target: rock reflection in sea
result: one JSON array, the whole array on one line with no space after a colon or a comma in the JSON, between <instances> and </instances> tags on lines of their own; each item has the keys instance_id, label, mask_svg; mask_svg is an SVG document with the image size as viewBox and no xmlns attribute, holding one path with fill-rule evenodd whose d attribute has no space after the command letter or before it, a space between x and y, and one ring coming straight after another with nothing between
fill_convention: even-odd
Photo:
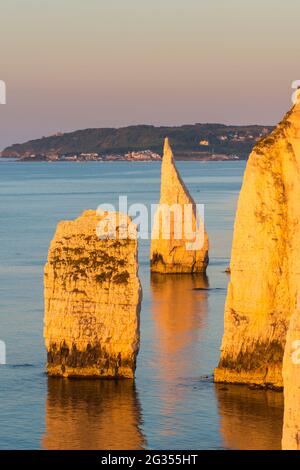
<instances>
[{"instance_id":1,"label":"rock reflection in sea","mask_svg":"<svg viewBox=\"0 0 300 470\"><path fill-rule=\"evenodd\" d=\"M48 378L48 391L45 414L45 434L42 440L42 447L46 449L109 450L118 449L123 450L132 449L136 450L141 449L146 445L144 437L140 429L141 419L141 410L134 382L130 380L87 380L81 379L77 380Z\"/></svg>"},{"instance_id":2,"label":"rock reflection in sea","mask_svg":"<svg viewBox=\"0 0 300 470\"><path fill-rule=\"evenodd\" d=\"M157 365L157 375L158 393L160 404L159 414L165 417L161 424L161 431L163 435L181 436L184 429L187 436L196 432L191 417L193 413L188 392L186 386L192 385L199 363L199 343L206 320L207 314L208 280L205 275L175 274L164 275L152 272L151 279L152 305L152 313L154 325L155 353L154 359Z\"/></svg>"},{"instance_id":3,"label":"rock reflection in sea","mask_svg":"<svg viewBox=\"0 0 300 470\"><path fill-rule=\"evenodd\" d=\"M196 369L194 363L200 361L197 352L199 338L201 331L204 326L207 314L207 302L209 282L207 276L202 274L191 275L187 274L174 274L166 275L155 273L151 273L152 309L157 341L157 352L159 363L159 370L162 372L164 380L175 380L182 376L191 377Z\"/></svg>"},{"instance_id":4,"label":"rock reflection in sea","mask_svg":"<svg viewBox=\"0 0 300 470\"><path fill-rule=\"evenodd\" d=\"M218 406L220 418L220 430L225 448L240 450L281 450L282 425L283 419L283 394L272 390L251 390L248 386L240 385L215 384L215 389L218 402Z\"/></svg>"}]
</instances>

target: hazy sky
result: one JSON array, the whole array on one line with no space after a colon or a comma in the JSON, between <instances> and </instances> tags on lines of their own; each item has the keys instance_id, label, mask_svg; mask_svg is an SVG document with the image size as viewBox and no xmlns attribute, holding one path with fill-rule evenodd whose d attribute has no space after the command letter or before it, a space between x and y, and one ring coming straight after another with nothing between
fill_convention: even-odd
<instances>
[{"instance_id":1,"label":"hazy sky","mask_svg":"<svg viewBox=\"0 0 300 470\"><path fill-rule=\"evenodd\" d=\"M297 0L53 0L0 0L0 78L7 83L7 105L0 105L0 147L57 132L90 127L110 127L141 123L163 125L202 122L217 122L241 124L252 123L274 124L291 105L291 82L300 78L300 54L299 31L300 4Z\"/></svg>"}]
</instances>

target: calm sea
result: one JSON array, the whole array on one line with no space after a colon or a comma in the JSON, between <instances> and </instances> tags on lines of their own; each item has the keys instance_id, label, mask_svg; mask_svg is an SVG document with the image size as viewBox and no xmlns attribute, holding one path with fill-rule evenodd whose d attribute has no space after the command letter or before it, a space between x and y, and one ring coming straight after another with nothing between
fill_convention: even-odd
<instances>
[{"instance_id":1,"label":"calm sea","mask_svg":"<svg viewBox=\"0 0 300 470\"><path fill-rule=\"evenodd\" d=\"M143 299L141 317L141 344L135 381L76 381L64 379L48 379L44 372L45 356L42 333L43 323L43 267L46 260L48 247L58 221L75 217L88 208L95 208L102 202L117 204L119 194L128 195L129 203L140 202L149 205L159 200L160 163L32 163L0 162L0 338L7 345L7 365L0 367L0 449L137 449L141 448L162 449L278 449L280 445L282 420L282 394L269 391L251 391L247 387L214 385L212 381L213 368L217 365L223 328L223 312L228 276L224 271L229 264L230 249L235 208L245 166L244 162L179 162L178 167L196 202L205 204L205 220L210 239L210 264L206 278L199 276L149 276L149 240L140 241L140 275L143 287Z\"/></svg>"}]
</instances>

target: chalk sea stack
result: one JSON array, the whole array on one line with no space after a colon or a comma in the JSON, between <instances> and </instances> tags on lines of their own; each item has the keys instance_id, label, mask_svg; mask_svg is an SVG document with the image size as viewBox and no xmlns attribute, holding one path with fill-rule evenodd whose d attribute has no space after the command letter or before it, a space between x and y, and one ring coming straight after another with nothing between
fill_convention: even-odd
<instances>
[{"instance_id":1,"label":"chalk sea stack","mask_svg":"<svg viewBox=\"0 0 300 470\"><path fill-rule=\"evenodd\" d=\"M196 207L195 203L189 193L176 168L172 151L167 137L164 144L164 153L162 162L160 202L155 217L152 235L150 261L151 259L151 271L161 273L190 273L205 272L208 264L208 239L203 222L200 218L197 225Z\"/></svg>"},{"instance_id":2,"label":"chalk sea stack","mask_svg":"<svg viewBox=\"0 0 300 470\"><path fill-rule=\"evenodd\" d=\"M298 299L298 304L293 313L290 322L286 343L283 365L284 395L284 419L282 445L283 450L300 450L300 304Z\"/></svg>"},{"instance_id":3,"label":"chalk sea stack","mask_svg":"<svg viewBox=\"0 0 300 470\"><path fill-rule=\"evenodd\" d=\"M235 224L230 268L231 274L225 309L225 329L221 349L221 358L215 373L215 382L244 383L252 383L263 386L282 387L282 362L290 316L295 307L296 297L300 279L300 104L296 104L286 115L282 121L270 135L258 142L248 160L238 204Z\"/></svg>"},{"instance_id":4,"label":"chalk sea stack","mask_svg":"<svg viewBox=\"0 0 300 470\"><path fill-rule=\"evenodd\" d=\"M52 376L74 377L78 376L91 377L132 378L135 370L136 358L139 348L139 319L141 296L141 288L138 276L137 246L136 227L126 215L115 213L104 213L99 215L94 211L85 211L79 218L72 221L63 221L58 224L56 232L50 246L47 263L45 267L45 307L44 334L47 351L47 373ZM115 216L117 220L115 238L108 234ZM99 226L102 231L99 235Z\"/></svg>"}]
</instances>

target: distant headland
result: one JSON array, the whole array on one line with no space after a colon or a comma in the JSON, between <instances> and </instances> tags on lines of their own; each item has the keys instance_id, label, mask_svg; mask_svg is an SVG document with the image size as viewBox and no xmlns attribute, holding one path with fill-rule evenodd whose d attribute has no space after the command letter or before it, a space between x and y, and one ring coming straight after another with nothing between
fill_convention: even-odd
<instances>
[{"instance_id":1,"label":"distant headland","mask_svg":"<svg viewBox=\"0 0 300 470\"><path fill-rule=\"evenodd\" d=\"M168 127L157 127L149 125L138 125L120 128L94 128L65 133L59 132L53 135L19 144L10 145L1 152L1 157L16 158L22 161L117 161L121 160L130 161L153 161L162 159L160 155L164 136L169 135L177 160L200 160L204 161L215 160L246 160L254 145L272 131L273 127L256 125L242 126L229 126L221 124L199 124Z\"/></svg>"}]
</instances>

